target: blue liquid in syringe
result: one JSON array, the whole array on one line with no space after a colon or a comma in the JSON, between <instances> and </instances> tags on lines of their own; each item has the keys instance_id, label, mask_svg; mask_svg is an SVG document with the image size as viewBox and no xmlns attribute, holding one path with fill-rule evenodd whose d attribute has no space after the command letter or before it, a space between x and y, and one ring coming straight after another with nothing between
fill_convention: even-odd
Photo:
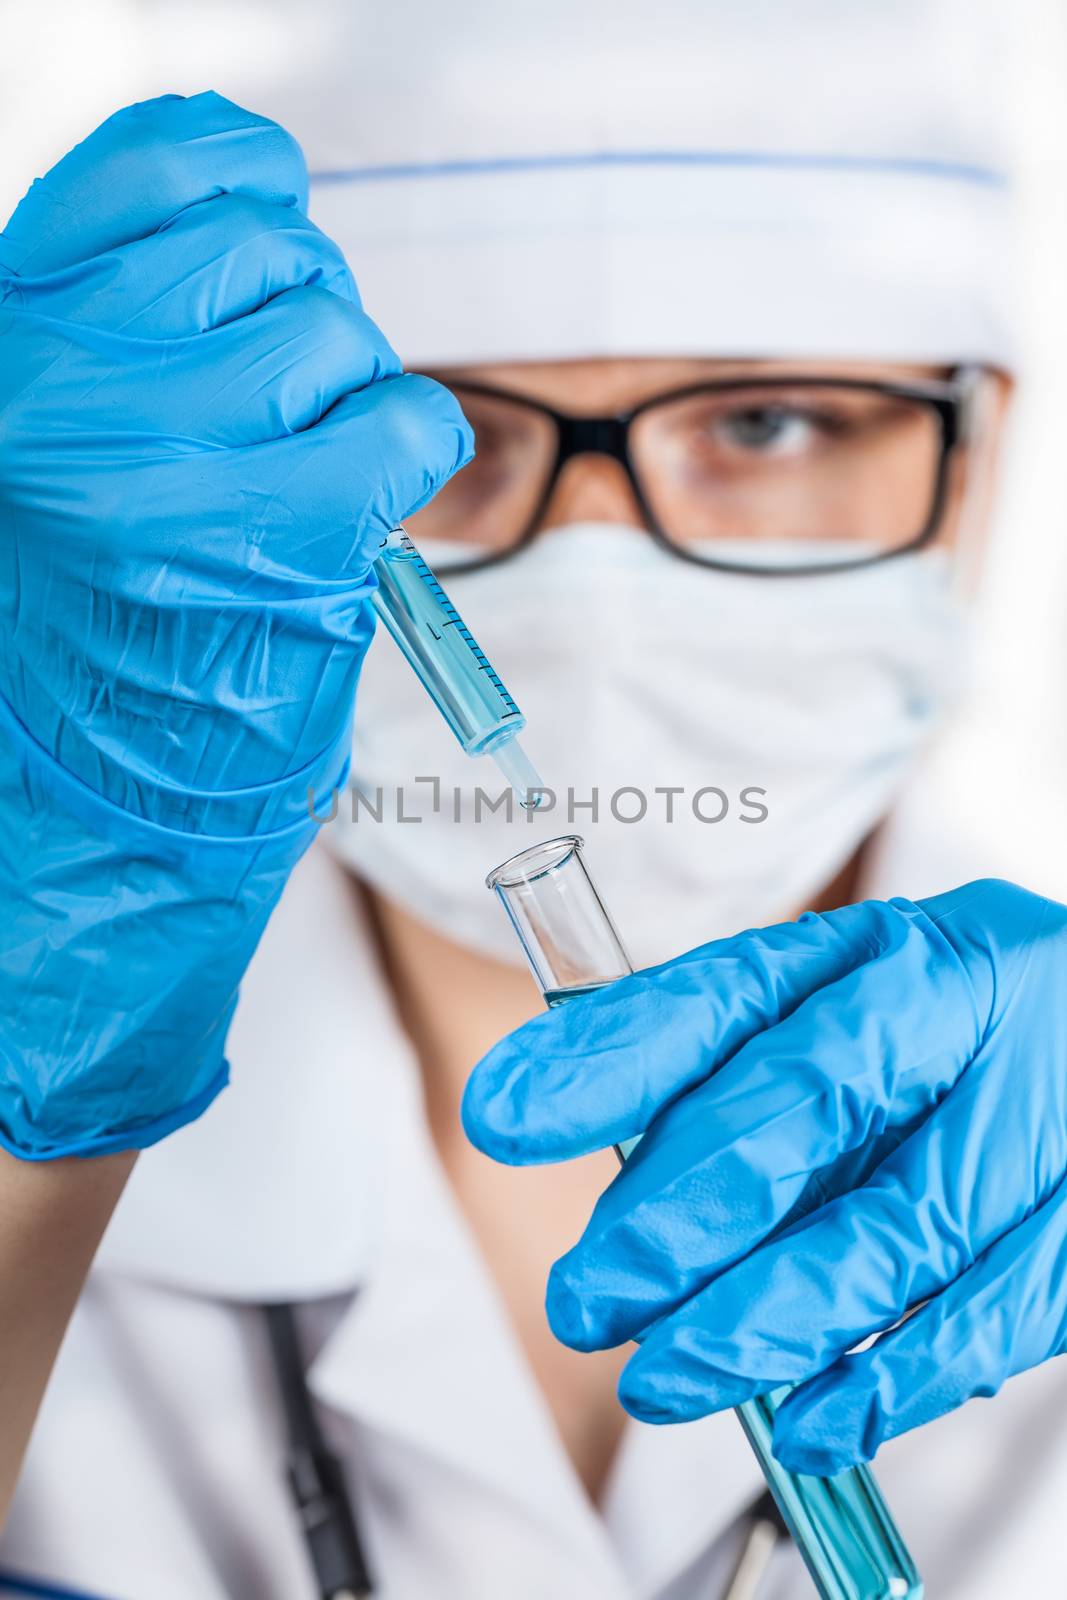
<instances>
[{"instance_id":1,"label":"blue liquid in syringe","mask_svg":"<svg viewBox=\"0 0 1067 1600\"><path fill-rule=\"evenodd\" d=\"M379 582L373 599L378 614L468 755L490 755L526 807L535 808L546 795L543 782L516 738L525 725L524 716L433 573L403 528L394 529L374 566Z\"/></svg>"}]
</instances>

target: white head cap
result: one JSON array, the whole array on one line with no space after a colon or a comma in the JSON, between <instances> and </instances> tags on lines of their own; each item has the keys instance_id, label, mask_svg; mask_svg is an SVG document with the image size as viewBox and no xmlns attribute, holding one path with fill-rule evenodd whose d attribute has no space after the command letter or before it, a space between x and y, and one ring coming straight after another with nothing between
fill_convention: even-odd
<instances>
[{"instance_id":1,"label":"white head cap","mask_svg":"<svg viewBox=\"0 0 1067 1600\"><path fill-rule=\"evenodd\" d=\"M998 44L994 8L958 0L895 0L891 7L836 0L663 0L652 7L627 0L540 0L536 7L465 1L456 6L355 4L341 9L349 39L316 67L316 115L300 117L312 172L312 215L346 249L369 309L410 364L645 354L851 357L1011 365L1010 296L1005 266L1009 195L992 97Z\"/></svg>"}]
</instances>

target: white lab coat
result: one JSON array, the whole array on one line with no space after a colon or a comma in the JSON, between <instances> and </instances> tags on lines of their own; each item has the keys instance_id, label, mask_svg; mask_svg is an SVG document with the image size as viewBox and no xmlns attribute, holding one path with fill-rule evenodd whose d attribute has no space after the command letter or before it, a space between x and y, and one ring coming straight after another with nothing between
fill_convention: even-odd
<instances>
[{"instance_id":1,"label":"white lab coat","mask_svg":"<svg viewBox=\"0 0 1067 1600\"><path fill-rule=\"evenodd\" d=\"M421 1108L416 1069L378 973L359 905L342 868L317 847L297 872L249 974L233 1036L234 1083L205 1119L145 1154L121 1204L58 1362L0 1551L0 1595L25 1593L15 1578L98 1600L312 1600L314 1590L282 1474L283 1432L257 1299L300 1297L313 1389L327 1434L347 1465L383 1600L544 1600L551 1595L596 1600L714 1600L736 1553L738 1513L758 1494L761 1479L732 1415L667 1429L628 1424L600 1513L586 1499L433 1151ZM1055 1362L1017 1381L994 1403L979 1403L886 1447L877 1476L927 1578L929 1600L988 1600L1064 1593L1067 1567L1059 1531L1067 1482L1067 1368ZM812 1591L794 1553L781 1552L760 1600L801 1600Z\"/></svg>"}]
</instances>

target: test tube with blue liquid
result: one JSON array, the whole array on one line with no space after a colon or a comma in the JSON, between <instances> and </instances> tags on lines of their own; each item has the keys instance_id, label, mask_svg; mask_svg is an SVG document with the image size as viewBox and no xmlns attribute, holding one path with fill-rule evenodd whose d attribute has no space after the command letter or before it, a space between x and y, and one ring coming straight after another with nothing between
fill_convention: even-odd
<instances>
[{"instance_id":1,"label":"test tube with blue liquid","mask_svg":"<svg viewBox=\"0 0 1067 1600\"><path fill-rule=\"evenodd\" d=\"M378 584L373 601L379 616L469 756L490 755L525 807L536 808L547 791L518 741L526 720L432 572L402 528L392 531L375 564ZM807 1565L821 1600L922 1600L924 1587L869 1470L861 1466L827 1479L785 1472L770 1452L774 1415L789 1389L780 1387L739 1407L737 1414L781 1513ZM502 901L548 1006L567 1003L633 972L625 949L584 865L581 839L571 835L526 849L495 870L486 881ZM627 1159L639 1140L633 1139L616 1148L620 1161Z\"/></svg>"},{"instance_id":2,"label":"test tube with blue liquid","mask_svg":"<svg viewBox=\"0 0 1067 1600\"><path fill-rule=\"evenodd\" d=\"M737 1413L782 1516L802 1556L822 1600L922 1600L923 1584L869 1469L857 1467L828 1478L787 1472L773 1457L771 1443L776 1410L790 1391L781 1386L738 1407ZM486 882L501 901L549 1008L572 1002L634 972L616 928L585 866L580 837L566 836L531 846L492 871ZM640 1141L636 1137L615 1148L621 1162L627 1160Z\"/></svg>"}]
</instances>

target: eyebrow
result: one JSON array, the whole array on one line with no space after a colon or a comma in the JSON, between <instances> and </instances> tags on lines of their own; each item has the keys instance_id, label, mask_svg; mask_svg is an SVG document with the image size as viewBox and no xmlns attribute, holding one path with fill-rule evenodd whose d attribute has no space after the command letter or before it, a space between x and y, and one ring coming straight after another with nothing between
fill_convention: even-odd
<instances>
[{"instance_id":1,"label":"eyebrow","mask_svg":"<svg viewBox=\"0 0 1067 1600\"><path fill-rule=\"evenodd\" d=\"M619 381L606 383L604 396L589 403L596 407L626 408L691 385L736 382L741 388L748 378L773 379L780 376L785 385L792 378L808 377L885 383L942 380L951 377L952 367L917 363L771 358L708 358L606 357L601 359L605 367L622 360L633 365L634 370ZM473 364L469 367L430 367L428 374L446 385L481 384L515 398L549 406L566 406L573 398L566 392L569 367L595 367L599 358L576 359L572 361L546 362L510 362ZM528 390L522 383L523 367L543 373L552 368L553 381L548 392L536 384Z\"/></svg>"}]
</instances>

